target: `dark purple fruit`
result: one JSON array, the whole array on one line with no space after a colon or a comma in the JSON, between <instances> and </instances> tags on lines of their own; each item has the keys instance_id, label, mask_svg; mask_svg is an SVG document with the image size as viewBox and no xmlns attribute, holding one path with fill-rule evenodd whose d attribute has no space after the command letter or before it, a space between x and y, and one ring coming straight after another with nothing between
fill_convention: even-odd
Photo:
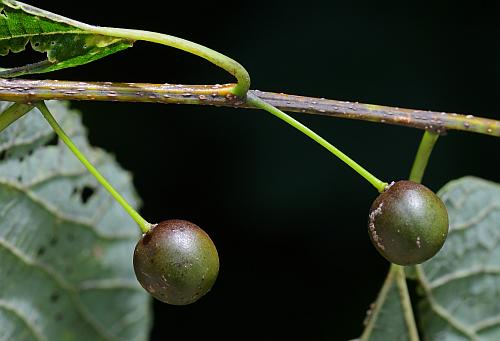
<instances>
[{"instance_id":1,"label":"dark purple fruit","mask_svg":"<svg viewBox=\"0 0 500 341\"><path fill-rule=\"evenodd\" d=\"M368 230L372 242L378 251L389 261L401 265L410 265L422 263L432 257L443 247L448 231L448 216L446 207L440 198L428 188L420 184L409 181L400 181L395 183L378 196L372 205L369 213Z\"/></svg>"},{"instance_id":2,"label":"dark purple fruit","mask_svg":"<svg viewBox=\"0 0 500 341\"><path fill-rule=\"evenodd\" d=\"M211 239L203 230L193 223L182 220L167 220L158 224L143 235L136 246L133 259L134 268L137 279L146 290L154 297L161 301L175 305L186 305L196 301L211 289L217 277L219 266L219 260L217 251Z\"/></svg>"}]
</instances>

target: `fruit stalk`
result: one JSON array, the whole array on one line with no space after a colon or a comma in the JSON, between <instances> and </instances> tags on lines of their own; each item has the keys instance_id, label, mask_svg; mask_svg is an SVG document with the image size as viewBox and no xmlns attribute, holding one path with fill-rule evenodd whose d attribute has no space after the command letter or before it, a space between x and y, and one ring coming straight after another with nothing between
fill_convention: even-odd
<instances>
[{"instance_id":1,"label":"fruit stalk","mask_svg":"<svg viewBox=\"0 0 500 341\"><path fill-rule=\"evenodd\" d=\"M40 102L35 105L39 109L43 116L59 137L88 170L97 180L113 197L138 224L143 234L146 233L153 225L145 220L127 201L100 173L88 160L72 141L57 122L44 102Z\"/></svg>"},{"instance_id":2,"label":"fruit stalk","mask_svg":"<svg viewBox=\"0 0 500 341\"><path fill-rule=\"evenodd\" d=\"M352 159L331 144L312 130L283 112L252 94L248 94L247 101L251 104L272 114L295 128L316 142L336 156L358 173L381 193L383 192L388 185L387 183L380 180L373 175Z\"/></svg>"}]
</instances>

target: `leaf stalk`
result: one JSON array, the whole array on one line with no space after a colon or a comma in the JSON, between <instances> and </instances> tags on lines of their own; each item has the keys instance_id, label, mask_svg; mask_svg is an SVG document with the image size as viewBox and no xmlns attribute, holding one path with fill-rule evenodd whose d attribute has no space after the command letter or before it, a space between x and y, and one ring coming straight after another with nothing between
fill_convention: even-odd
<instances>
[{"instance_id":1,"label":"leaf stalk","mask_svg":"<svg viewBox=\"0 0 500 341\"><path fill-rule=\"evenodd\" d=\"M414 162L410 173L409 180L419 183L421 182L431 154L434 146L439 136L438 134L429 131L425 131L422 138L414 160Z\"/></svg>"}]
</instances>

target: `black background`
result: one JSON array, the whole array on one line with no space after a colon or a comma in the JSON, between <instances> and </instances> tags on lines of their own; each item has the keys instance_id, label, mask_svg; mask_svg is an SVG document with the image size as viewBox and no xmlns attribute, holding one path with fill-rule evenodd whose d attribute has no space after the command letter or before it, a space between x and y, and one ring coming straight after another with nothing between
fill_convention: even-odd
<instances>
[{"instance_id":1,"label":"black background","mask_svg":"<svg viewBox=\"0 0 500 341\"><path fill-rule=\"evenodd\" d=\"M73 105L82 110L92 143L113 152L121 164L134 174L134 182L143 201L142 214L150 221L178 218L192 220L208 232L218 247L221 263L219 279L210 293L192 306L176 307L155 302L152 340L181 337L185 339L254 339L341 340L359 336L366 309L375 298L389 266L373 248L366 232L367 211L377 192L349 168L313 142L265 112L239 109L149 104L79 102ZM499 6L496 1L472 1L463 6L454 1L370 1L204 2L126 2L114 1L45 1L32 4L89 24L143 29L177 35L211 47L239 61L251 73L253 89L273 91L401 107L465 113L499 119ZM205 61L173 49L140 42L133 48L80 68L64 70L40 77L71 80L201 84L232 82L230 77ZM385 181L407 178L422 131L407 128L315 116L293 114ZM437 144L423 182L436 191L451 179L471 174L499 182L498 138L452 131Z\"/></svg>"}]
</instances>

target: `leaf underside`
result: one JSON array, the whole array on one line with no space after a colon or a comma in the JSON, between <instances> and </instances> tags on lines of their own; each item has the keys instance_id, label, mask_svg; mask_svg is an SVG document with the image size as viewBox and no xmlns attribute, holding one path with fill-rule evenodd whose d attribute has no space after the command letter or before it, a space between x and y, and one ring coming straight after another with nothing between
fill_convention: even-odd
<instances>
[{"instance_id":1,"label":"leaf underside","mask_svg":"<svg viewBox=\"0 0 500 341\"><path fill-rule=\"evenodd\" d=\"M34 110L0 133L0 340L147 340L150 323L150 298L136 281L132 265L132 258L134 246L139 237L135 223L85 169L64 145L56 140L50 128L38 111ZM121 193L135 206L139 204L129 174L121 169L113 158L101 150L89 146L79 115L60 102L48 102L52 112L79 147ZM0 101L0 109L5 109L7 104Z\"/></svg>"},{"instance_id":2,"label":"leaf underside","mask_svg":"<svg viewBox=\"0 0 500 341\"><path fill-rule=\"evenodd\" d=\"M0 0L0 56L4 56L12 52L16 53L24 51L29 42L34 50L46 54L46 58L36 63L10 68L0 68L0 78L14 77L28 74L43 73L85 64L107 56L132 46L132 41L114 37L95 34L85 29L91 26L53 14L19 2L7 0Z\"/></svg>"},{"instance_id":3,"label":"leaf underside","mask_svg":"<svg viewBox=\"0 0 500 341\"><path fill-rule=\"evenodd\" d=\"M473 177L466 177L447 184L439 193L448 208L450 219L450 231L444 247L432 260L421 265L416 268L418 279L425 296L419 307L421 327L426 339L451 341L460 340L487 340L496 341L500 339L500 185Z\"/></svg>"},{"instance_id":4,"label":"leaf underside","mask_svg":"<svg viewBox=\"0 0 500 341\"><path fill-rule=\"evenodd\" d=\"M450 220L450 230L443 249L430 260L420 265L407 268L407 277L418 281L421 298L418 308L419 328L424 340L437 341L462 341L466 340L489 341L500 341L500 185L473 177L465 177L445 185L438 193L447 207ZM401 299L394 281L383 300L378 314L371 330L363 334L365 340L408 340L407 326L401 313Z\"/></svg>"},{"instance_id":5,"label":"leaf underside","mask_svg":"<svg viewBox=\"0 0 500 341\"><path fill-rule=\"evenodd\" d=\"M388 287L386 292L381 291L377 301L368 312L366 324L367 328L363 334L361 340L379 341L396 340L409 340L410 332L405 321L404 310L402 303L401 294L396 281L394 272L389 272L385 283ZM380 305L377 310L376 304Z\"/></svg>"}]
</instances>

